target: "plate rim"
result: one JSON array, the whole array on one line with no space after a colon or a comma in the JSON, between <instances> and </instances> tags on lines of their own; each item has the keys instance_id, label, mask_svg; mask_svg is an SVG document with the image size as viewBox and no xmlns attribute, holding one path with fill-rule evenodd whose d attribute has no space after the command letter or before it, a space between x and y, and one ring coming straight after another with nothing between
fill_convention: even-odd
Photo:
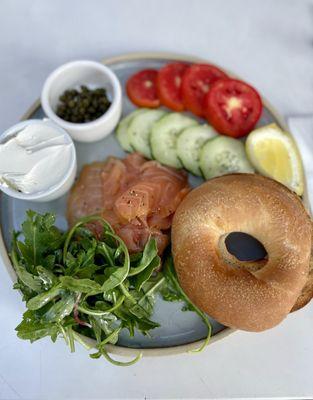
<instances>
[{"instance_id":1,"label":"plate rim","mask_svg":"<svg viewBox=\"0 0 313 400\"><path fill-rule=\"evenodd\" d=\"M213 64L232 77L242 79L241 77L211 61L205 58L194 55L171 52L132 52L130 53L125 53L101 59L101 63L109 66L113 64L120 63L143 60L173 60L189 62L203 62ZM190 352L198 348L204 343L204 339L180 345L174 345L166 347L144 348L134 348L108 344L106 349L112 354L121 356L132 357L141 353L145 357L165 356L185 353ZM3 239L1 221L0 222L0 256L5 267L13 282L16 282L16 275L13 268ZM261 95L263 105L270 113L284 130L289 130L283 118L275 108ZM227 337L238 330L227 327L223 330L211 337L209 346ZM20 120L28 119L40 106L40 99L37 99L22 116ZM304 173L304 186L303 203L311 215L308 196L306 176ZM91 345L96 342L92 339L85 337L84 338Z\"/></svg>"}]
</instances>

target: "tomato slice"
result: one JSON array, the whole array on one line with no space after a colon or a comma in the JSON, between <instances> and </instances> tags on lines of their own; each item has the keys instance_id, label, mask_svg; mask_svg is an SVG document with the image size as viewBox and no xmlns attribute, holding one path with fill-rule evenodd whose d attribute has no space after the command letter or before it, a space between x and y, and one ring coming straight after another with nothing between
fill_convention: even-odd
<instances>
[{"instance_id":1,"label":"tomato slice","mask_svg":"<svg viewBox=\"0 0 313 400\"><path fill-rule=\"evenodd\" d=\"M175 111L183 111L184 107L181 90L182 80L184 73L188 67L188 64L178 63L171 63L164 66L159 71L157 82L158 93L161 103L165 106Z\"/></svg>"},{"instance_id":2,"label":"tomato slice","mask_svg":"<svg viewBox=\"0 0 313 400\"><path fill-rule=\"evenodd\" d=\"M204 105L206 117L210 124L220 133L236 138L241 137L249 133L254 127L261 115L262 111L262 102L260 96L256 90L245 82L233 79L221 79L212 84L210 90L206 96L204 101Z\"/></svg>"},{"instance_id":3,"label":"tomato slice","mask_svg":"<svg viewBox=\"0 0 313 400\"><path fill-rule=\"evenodd\" d=\"M182 85L182 91L183 101L186 109L192 112L196 115L202 117L205 115L204 109L203 105L205 96L209 90L210 86L219 79L228 77L225 73L216 67L212 65L206 64L194 64L188 68L184 75Z\"/></svg>"},{"instance_id":4,"label":"tomato slice","mask_svg":"<svg viewBox=\"0 0 313 400\"><path fill-rule=\"evenodd\" d=\"M158 74L158 70L148 69L139 71L139 72L131 76L128 80L126 84L126 88L127 94L131 101L136 105L140 107L156 108L160 106L160 101L158 97L156 83Z\"/></svg>"}]
</instances>

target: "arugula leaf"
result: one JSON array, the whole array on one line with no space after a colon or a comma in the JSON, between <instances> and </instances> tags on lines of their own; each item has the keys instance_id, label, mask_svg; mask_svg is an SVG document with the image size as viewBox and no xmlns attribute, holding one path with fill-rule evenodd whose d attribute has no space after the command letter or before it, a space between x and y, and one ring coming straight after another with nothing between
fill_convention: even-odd
<instances>
[{"instance_id":1,"label":"arugula leaf","mask_svg":"<svg viewBox=\"0 0 313 400\"><path fill-rule=\"evenodd\" d=\"M159 324L143 316L139 317L132 313L130 311L127 305L119 307L115 312L118 318L122 320L122 326L128 329L130 336L134 336L134 332L136 328L137 329L142 332L141 333L145 335L148 331L157 327L159 327Z\"/></svg>"},{"instance_id":2,"label":"arugula leaf","mask_svg":"<svg viewBox=\"0 0 313 400\"><path fill-rule=\"evenodd\" d=\"M114 253L114 249L113 249L104 242L100 242L102 243L99 243L96 250L96 254L103 256L104 260L105 260L105 264L109 265L109 266L113 267L115 266Z\"/></svg>"},{"instance_id":3,"label":"arugula leaf","mask_svg":"<svg viewBox=\"0 0 313 400\"><path fill-rule=\"evenodd\" d=\"M58 326L55 324L50 324L39 322L35 314L28 312L24 313L23 317L23 321L16 327L17 334L20 339L29 340L32 342L47 336L51 336L52 337L58 334L59 330Z\"/></svg>"},{"instance_id":4,"label":"arugula leaf","mask_svg":"<svg viewBox=\"0 0 313 400\"><path fill-rule=\"evenodd\" d=\"M19 251L28 266L28 268L32 273L34 268L33 252L32 247L27 246L26 244L20 241L16 240L16 246L17 251ZM16 235L18 236L17 232Z\"/></svg>"},{"instance_id":5,"label":"arugula leaf","mask_svg":"<svg viewBox=\"0 0 313 400\"><path fill-rule=\"evenodd\" d=\"M101 217L96 215L92 216L89 216L81 218L70 230L67 234L65 240L63 250L63 259L64 265L66 260L69 245L73 236L78 229L79 227L80 229L82 225L85 225L89 223L89 222L96 221L100 222L103 226L105 231L112 233L114 233L114 232L110 224Z\"/></svg>"},{"instance_id":6,"label":"arugula leaf","mask_svg":"<svg viewBox=\"0 0 313 400\"><path fill-rule=\"evenodd\" d=\"M59 280L63 289L67 289L74 292L78 292L92 294L100 293L102 290L100 285L94 281L89 279L78 279L68 276L60 276Z\"/></svg>"},{"instance_id":7,"label":"arugula leaf","mask_svg":"<svg viewBox=\"0 0 313 400\"><path fill-rule=\"evenodd\" d=\"M109 313L108 313L102 316L90 316L89 318L90 322L94 329L97 341L100 343L102 340L102 331L106 337L107 336L109 335L115 330L118 325L118 319L115 314Z\"/></svg>"},{"instance_id":8,"label":"arugula leaf","mask_svg":"<svg viewBox=\"0 0 313 400\"><path fill-rule=\"evenodd\" d=\"M35 292L18 279L18 281L14 283L13 288L20 291L22 294L22 299L23 301L27 301L36 295L38 294Z\"/></svg>"},{"instance_id":9,"label":"arugula leaf","mask_svg":"<svg viewBox=\"0 0 313 400\"><path fill-rule=\"evenodd\" d=\"M35 324L27 322L23 321L23 322L19 324L17 328L16 327L17 334L20 339L29 340L33 342L46 336L51 336L51 337L55 336L58 332L58 327L54 324L40 323L36 322Z\"/></svg>"},{"instance_id":10,"label":"arugula leaf","mask_svg":"<svg viewBox=\"0 0 313 400\"><path fill-rule=\"evenodd\" d=\"M76 276L81 279L90 279L94 277L96 272L101 270L104 267L95 264L91 264L83 268L81 268L77 271Z\"/></svg>"},{"instance_id":11,"label":"arugula leaf","mask_svg":"<svg viewBox=\"0 0 313 400\"><path fill-rule=\"evenodd\" d=\"M42 286L45 290L51 289L50 288L58 283L58 278L48 269L41 266L37 266L36 269L38 276L38 278L41 280Z\"/></svg>"},{"instance_id":12,"label":"arugula leaf","mask_svg":"<svg viewBox=\"0 0 313 400\"><path fill-rule=\"evenodd\" d=\"M149 318L152 314L154 308L155 300L155 294L164 281L164 277L159 276L156 281L148 282L144 283L142 293L139 298L137 297L137 301L135 305L129 306L130 312L140 318L140 317Z\"/></svg>"},{"instance_id":13,"label":"arugula leaf","mask_svg":"<svg viewBox=\"0 0 313 400\"><path fill-rule=\"evenodd\" d=\"M160 292L162 296L163 300L170 302L184 301L183 300L181 294L179 293L172 282L166 274L164 274L165 279L164 283L161 288Z\"/></svg>"},{"instance_id":14,"label":"arugula leaf","mask_svg":"<svg viewBox=\"0 0 313 400\"><path fill-rule=\"evenodd\" d=\"M78 255L75 257L72 253L68 252L66 256L64 264L67 269L67 272L71 271L71 272L75 270L77 268L75 267L80 267L82 260L81 260L79 255ZM81 253L80 253L81 255L83 254ZM71 274L70 272L69 276Z\"/></svg>"},{"instance_id":15,"label":"arugula leaf","mask_svg":"<svg viewBox=\"0 0 313 400\"><path fill-rule=\"evenodd\" d=\"M98 347L101 348L103 348L104 345L108 343L112 344L116 344L118 340L118 336L122 328L123 327L118 327L103 340L100 342Z\"/></svg>"},{"instance_id":16,"label":"arugula leaf","mask_svg":"<svg viewBox=\"0 0 313 400\"><path fill-rule=\"evenodd\" d=\"M159 256L155 256L147 267L141 272L136 275L132 278L132 282L136 290L140 290L146 281L148 281L154 271L158 269L161 263L161 260Z\"/></svg>"},{"instance_id":17,"label":"arugula leaf","mask_svg":"<svg viewBox=\"0 0 313 400\"><path fill-rule=\"evenodd\" d=\"M20 281L26 286L35 292L41 292L42 288L40 279L38 277L31 274L25 270L22 269L19 265L15 265L15 270Z\"/></svg>"},{"instance_id":18,"label":"arugula leaf","mask_svg":"<svg viewBox=\"0 0 313 400\"><path fill-rule=\"evenodd\" d=\"M63 242L64 238L59 229L54 226L55 220L55 215L48 213L41 215L34 212L35 211L27 210L27 219L22 225L22 232L25 240L23 248L23 256L29 264L33 264L35 266L41 264L44 256L49 251L54 250L59 248Z\"/></svg>"},{"instance_id":19,"label":"arugula leaf","mask_svg":"<svg viewBox=\"0 0 313 400\"><path fill-rule=\"evenodd\" d=\"M57 262L57 255L55 254L49 254L43 259L42 263L42 267L44 267L44 269L51 271L53 270L55 265Z\"/></svg>"},{"instance_id":20,"label":"arugula leaf","mask_svg":"<svg viewBox=\"0 0 313 400\"><path fill-rule=\"evenodd\" d=\"M80 268L85 268L92 264L94 264L95 251L97 246L97 244L96 240L93 239L93 240L89 242L89 246L91 246L86 250L85 248L85 254L82 260L82 262Z\"/></svg>"},{"instance_id":21,"label":"arugula leaf","mask_svg":"<svg viewBox=\"0 0 313 400\"><path fill-rule=\"evenodd\" d=\"M10 255L11 257L12 263L19 280L27 287L33 291L36 292L41 292L42 288L41 282L39 278L39 277L36 276L27 271L26 267L19 261L24 261L22 260L18 260L18 256L16 242L16 236L14 236L12 242L13 248Z\"/></svg>"},{"instance_id":22,"label":"arugula leaf","mask_svg":"<svg viewBox=\"0 0 313 400\"><path fill-rule=\"evenodd\" d=\"M141 331L141 333L145 335L152 329L154 329L160 326L160 324L151 320L147 318L141 317L136 317L134 318L135 324L135 328Z\"/></svg>"},{"instance_id":23,"label":"arugula leaf","mask_svg":"<svg viewBox=\"0 0 313 400\"><path fill-rule=\"evenodd\" d=\"M65 271L66 275L74 275L87 268L89 268L90 265L94 265L94 259L96 252L95 253L96 247L95 249L94 241L90 241L90 247L87 251L84 249L80 249L75 256L71 253L68 252L67 255L65 264L67 268L66 269Z\"/></svg>"},{"instance_id":24,"label":"arugula leaf","mask_svg":"<svg viewBox=\"0 0 313 400\"><path fill-rule=\"evenodd\" d=\"M107 231L108 236L116 240L123 251L124 255L124 264L120 267L110 267L105 269L104 272L106 279L102 286L102 289L104 292L113 289L119 285L125 280L128 275L130 266L130 262L129 253L127 248L123 241L116 235Z\"/></svg>"},{"instance_id":25,"label":"arugula leaf","mask_svg":"<svg viewBox=\"0 0 313 400\"><path fill-rule=\"evenodd\" d=\"M157 252L158 254L156 241L154 238L150 238L147 243L145 247L143 252L142 257L137 266L135 267L130 268L129 275L130 276L136 275L137 274L141 272L150 265L154 258L157 257Z\"/></svg>"},{"instance_id":26,"label":"arugula leaf","mask_svg":"<svg viewBox=\"0 0 313 400\"><path fill-rule=\"evenodd\" d=\"M46 322L59 322L68 315L70 315L73 310L75 302L75 296L73 293L69 292L65 292L62 296L63 297L50 307L50 308L43 316L42 320Z\"/></svg>"},{"instance_id":27,"label":"arugula leaf","mask_svg":"<svg viewBox=\"0 0 313 400\"><path fill-rule=\"evenodd\" d=\"M55 286L49 290L39 294L36 296L31 298L26 304L27 308L30 310L37 310L39 309L55 298L59 296L62 292L60 285L56 285L58 286Z\"/></svg>"}]
</instances>

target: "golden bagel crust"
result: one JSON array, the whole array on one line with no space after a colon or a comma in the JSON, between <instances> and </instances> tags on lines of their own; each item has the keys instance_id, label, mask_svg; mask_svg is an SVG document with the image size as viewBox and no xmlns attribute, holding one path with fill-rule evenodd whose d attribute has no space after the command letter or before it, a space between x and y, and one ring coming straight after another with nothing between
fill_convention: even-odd
<instances>
[{"instance_id":1,"label":"golden bagel crust","mask_svg":"<svg viewBox=\"0 0 313 400\"><path fill-rule=\"evenodd\" d=\"M291 311L292 312L299 310L310 302L313 296L313 248L311 248L311 254L309 266L309 273L308 278L298 298ZM311 239L311 240L313 244L313 235Z\"/></svg>"},{"instance_id":2,"label":"golden bagel crust","mask_svg":"<svg viewBox=\"0 0 313 400\"><path fill-rule=\"evenodd\" d=\"M172 227L172 248L174 263L180 283L185 292L196 305L219 322L230 327L251 331L260 331L271 328L283 320L293 307L308 278L312 230L310 218L298 196L276 181L259 175L249 174L233 174L216 178L208 181L192 191L187 195L176 211ZM263 244L268 254L268 261L250 263L241 262L225 250L224 239L229 232L240 231L252 235Z\"/></svg>"}]
</instances>

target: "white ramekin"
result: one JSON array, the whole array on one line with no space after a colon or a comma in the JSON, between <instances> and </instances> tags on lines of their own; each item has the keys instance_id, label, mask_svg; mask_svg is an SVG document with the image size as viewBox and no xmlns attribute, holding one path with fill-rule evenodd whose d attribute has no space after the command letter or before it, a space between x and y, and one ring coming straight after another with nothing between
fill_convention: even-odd
<instances>
[{"instance_id":1,"label":"white ramekin","mask_svg":"<svg viewBox=\"0 0 313 400\"><path fill-rule=\"evenodd\" d=\"M62 196L70 189L74 182L77 170L76 150L73 142L69 134L65 130L49 120L32 119L30 120L23 121L13 126L0 135L0 142L4 139L20 131L27 126L34 124L50 125L56 130L63 134L68 142L71 146L71 159L69 168L60 182L46 190L30 194L19 192L9 187L0 184L0 189L5 193L10 196L18 199L41 202L53 200Z\"/></svg>"},{"instance_id":2,"label":"white ramekin","mask_svg":"<svg viewBox=\"0 0 313 400\"><path fill-rule=\"evenodd\" d=\"M75 140L83 142L92 142L100 140L110 134L116 126L121 116L122 108L122 92L120 83L117 77L111 69L100 63L86 60L80 60L67 63L61 66L51 73L44 84L41 96L41 104L46 115L53 121L66 130L71 136ZM108 96L111 104L108 110L100 117L93 121L85 123L72 123L64 120L57 116L55 112L60 96L68 89L79 88L82 84L92 88L99 87L104 87L107 91Z\"/></svg>"}]
</instances>

